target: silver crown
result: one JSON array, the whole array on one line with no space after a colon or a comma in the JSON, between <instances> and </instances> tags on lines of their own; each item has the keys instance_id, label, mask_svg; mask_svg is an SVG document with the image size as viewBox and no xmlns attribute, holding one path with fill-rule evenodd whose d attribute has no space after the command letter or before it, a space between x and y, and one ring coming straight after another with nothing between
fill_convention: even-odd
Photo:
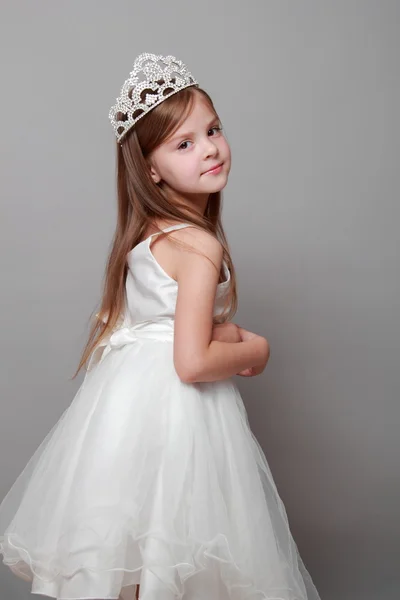
<instances>
[{"instance_id":1,"label":"silver crown","mask_svg":"<svg viewBox=\"0 0 400 600\"><path fill-rule=\"evenodd\" d=\"M135 60L133 68L128 78L122 86L120 95L116 100L116 104L110 108L109 117L119 143L130 128L141 118L156 106L172 95L187 87L199 85L187 69L183 62L170 55L165 56L146 53L142 53ZM145 89L150 89L153 93L146 93L144 100L140 97ZM120 111L127 117L123 120L118 120L117 115Z\"/></svg>"}]
</instances>

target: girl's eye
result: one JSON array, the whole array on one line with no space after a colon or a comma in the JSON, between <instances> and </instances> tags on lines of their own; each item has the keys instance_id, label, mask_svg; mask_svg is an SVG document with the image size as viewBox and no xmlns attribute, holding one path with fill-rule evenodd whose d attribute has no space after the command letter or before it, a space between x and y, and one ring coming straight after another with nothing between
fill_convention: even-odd
<instances>
[{"instance_id":1,"label":"girl's eye","mask_svg":"<svg viewBox=\"0 0 400 600\"><path fill-rule=\"evenodd\" d=\"M179 146L178 149L178 150L182 150L187 149L183 147L183 143L184 144L190 143L187 141L182 142Z\"/></svg>"},{"instance_id":2,"label":"girl's eye","mask_svg":"<svg viewBox=\"0 0 400 600\"><path fill-rule=\"evenodd\" d=\"M178 150L184 150L187 148L182 146L185 144L190 143L188 140L183 142L179 145ZM218 131L222 131L224 129L221 127L215 126L208 130L210 131L214 130Z\"/></svg>"},{"instance_id":3,"label":"girl's eye","mask_svg":"<svg viewBox=\"0 0 400 600\"><path fill-rule=\"evenodd\" d=\"M216 126L212 128L211 127L210 132L213 128L214 129L218 131L222 131L223 128L221 127Z\"/></svg>"}]
</instances>

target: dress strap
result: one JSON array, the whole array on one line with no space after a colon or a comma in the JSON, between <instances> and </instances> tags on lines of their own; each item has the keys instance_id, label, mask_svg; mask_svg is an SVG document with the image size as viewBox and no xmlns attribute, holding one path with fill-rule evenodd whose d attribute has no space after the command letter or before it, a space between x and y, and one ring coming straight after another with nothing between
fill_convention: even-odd
<instances>
[{"instance_id":1,"label":"dress strap","mask_svg":"<svg viewBox=\"0 0 400 600\"><path fill-rule=\"evenodd\" d=\"M149 245L151 244L152 240L152 238L160 234L183 228L188 226L192 226L192 224L190 223L180 223L173 225L163 229L160 231L154 233L149 236L145 239L147 240Z\"/></svg>"},{"instance_id":2,"label":"dress strap","mask_svg":"<svg viewBox=\"0 0 400 600\"><path fill-rule=\"evenodd\" d=\"M193 226L193 224L191 223L180 223L173 225L163 229L159 232L156 232L155 234L151 234L154 236L164 232L174 231L173 230L182 228L188 226Z\"/></svg>"}]
</instances>

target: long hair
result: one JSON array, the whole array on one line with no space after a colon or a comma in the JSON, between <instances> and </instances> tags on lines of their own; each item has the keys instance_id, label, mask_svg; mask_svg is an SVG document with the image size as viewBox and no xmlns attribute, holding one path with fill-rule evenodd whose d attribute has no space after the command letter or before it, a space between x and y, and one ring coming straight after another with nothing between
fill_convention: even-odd
<instances>
[{"instance_id":1,"label":"long hair","mask_svg":"<svg viewBox=\"0 0 400 600\"><path fill-rule=\"evenodd\" d=\"M221 221L222 198L220 192L211 193L203 215L174 199L169 198L167 190L163 189L162 182L157 185L151 177L148 159L150 153L176 131L193 110L195 94L201 94L218 119L211 97L203 89L190 86L171 96L155 107L130 129L121 143L116 145L117 223L103 278L103 293L99 308L94 310L89 318L97 311L91 326L87 343L82 353L78 367L72 379L76 377L102 339L111 333L125 309L125 284L127 273L127 253L141 241L150 224L154 226L157 219L178 222L190 223L209 232L219 240L223 247L223 256L230 272L230 281L223 313L215 322L224 322L231 319L237 309L237 296L235 272L228 245ZM187 245L170 238L173 243ZM124 116L121 112L118 118L122 120Z\"/></svg>"}]
</instances>

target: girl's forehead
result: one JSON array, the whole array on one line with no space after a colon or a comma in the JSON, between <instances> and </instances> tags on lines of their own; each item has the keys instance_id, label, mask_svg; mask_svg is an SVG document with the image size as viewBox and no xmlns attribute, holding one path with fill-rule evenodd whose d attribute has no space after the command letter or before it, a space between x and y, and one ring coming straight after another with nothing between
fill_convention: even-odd
<instances>
[{"instance_id":1,"label":"girl's forehead","mask_svg":"<svg viewBox=\"0 0 400 600\"><path fill-rule=\"evenodd\" d=\"M195 94L195 98L191 114L188 117L188 119L196 115L205 116L206 118L211 117L215 114L214 110L212 108L205 98L201 97L199 94Z\"/></svg>"},{"instance_id":2,"label":"girl's forehead","mask_svg":"<svg viewBox=\"0 0 400 600\"><path fill-rule=\"evenodd\" d=\"M201 127L208 124L212 121L218 118L215 112L211 108L210 106L204 102L199 102L193 106L191 113L186 117L177 130L178 133L182 130L187 130L188 127Z\"/></svg>"}]
</instances>

